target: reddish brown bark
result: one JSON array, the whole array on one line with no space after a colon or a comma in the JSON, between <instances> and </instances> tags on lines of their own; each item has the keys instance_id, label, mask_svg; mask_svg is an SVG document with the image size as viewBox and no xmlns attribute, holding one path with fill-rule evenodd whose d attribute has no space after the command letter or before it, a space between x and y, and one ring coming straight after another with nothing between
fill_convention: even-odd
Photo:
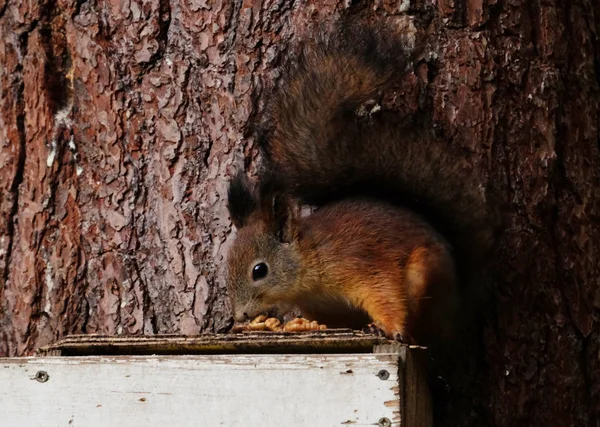
<instances>
[{"instance_id":1,"label":"reddish brown bark","mask_svg":"<svg viewBox=\"0 0 600 427\"><path fill-rule=\"evenodd\" d=\"M452 425L542 426L600 425L599 297L600 259L600 155L599 151L600 7L594 0L524 0L288 1L104 2L18 2L0 1L0 355L23 355L68 333L146 334L172 332L192 334L228 325L222 262L232 237L224 200L227 178L237 166L254 167L256 156L245 130L259 109L262 92L261 77L275 78L284 45L317 22L344 14L390 15L406 35L426 34L430 44L414 75L408 75L398 107L407 114L431 114L441 135L464 147L487 180L481 186L504 203L506 227L489 275L495 287L494 312L484 325L482 378L468 405L456 406Z\"/></svg>"}]
</instances>

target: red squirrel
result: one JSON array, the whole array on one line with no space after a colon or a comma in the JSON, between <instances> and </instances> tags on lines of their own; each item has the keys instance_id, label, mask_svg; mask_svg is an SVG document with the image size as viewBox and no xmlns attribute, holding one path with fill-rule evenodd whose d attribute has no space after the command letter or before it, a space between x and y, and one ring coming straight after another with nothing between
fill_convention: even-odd
<instances>
[{"instance_id":1,"label":"red squirrel","mask_svg":"<svg viewBox=\"0 0 600 427\"><path fill-rule=\"evenodd\" d=\"M411 58L392 31L354 22L340 21L332 29L322 31L298 44L285 67L278 85L269 97L256 135L265 161L254 187L241 173L230 182L227 208L238 232L228 257L228 287L236 321L240 322L273 310L282 315L296 305L305 317L333 327L360 327L370 322L391 338L422 344L455 333L453 325L461 306L460 281L469 280L473 270L480 266L490 244L489 210L482 190L457 147L435 137L433 131L386 111L365 114L366 107L379 99L407 70ZM317 210L306 216L298 216L300 205L313 205Z\"/></svg>"}]
</instances>

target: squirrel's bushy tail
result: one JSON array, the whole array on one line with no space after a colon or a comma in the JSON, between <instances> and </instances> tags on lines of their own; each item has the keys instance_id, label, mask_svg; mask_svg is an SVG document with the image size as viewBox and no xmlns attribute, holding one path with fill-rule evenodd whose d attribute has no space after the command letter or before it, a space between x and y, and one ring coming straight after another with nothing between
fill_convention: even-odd
<instances>
[{"instance_id":1,"label":"squirrel's bushy tail","mask_svg":"<svg viewBox=\"0 0 600 427\"><path fill-rule=\"evenodd\" d=\"M332 30L319 32L317 36L296 47L296 53L285 67L281 80L268 101L259 134L259 141L266 159L266 166L281 175L293 195L306 203L319 205L344 197L360 195L374 197L405 205L421 214L448 239L461 263L471 263L484 254L490 241L492 231L484 194L463 155L456 147L435 137L432 130L408 125L405 119L382 114L365 114L365 105L378 97L404 74L410 61L409 55L397 36L389 30L375 28L355 22L341 21Z\"/></svg>"}]
</instances>

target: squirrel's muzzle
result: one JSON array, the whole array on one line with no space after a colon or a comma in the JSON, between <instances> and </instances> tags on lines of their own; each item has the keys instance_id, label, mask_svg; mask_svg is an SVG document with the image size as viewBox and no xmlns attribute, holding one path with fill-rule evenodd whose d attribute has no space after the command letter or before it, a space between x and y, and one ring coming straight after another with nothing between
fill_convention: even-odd
<instances>
[{"instance_id":1,"label":"squirrel's muzzle","mask_svg":"<svg viewBox=\"0 0 600 427\"><path fill-rule=\"evenodd\" d=\"M245 311L245 307L240 308L242 309L235 310L234 315L235 322L242 323L246 321L249 320L249 316L247 312Z\"/></svg>"}]
</instances>

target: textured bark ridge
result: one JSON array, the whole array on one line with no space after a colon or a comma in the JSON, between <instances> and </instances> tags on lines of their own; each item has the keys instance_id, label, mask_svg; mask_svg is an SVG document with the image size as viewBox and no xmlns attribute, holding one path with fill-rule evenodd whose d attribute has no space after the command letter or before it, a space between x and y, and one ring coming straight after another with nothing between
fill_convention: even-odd
<instances>
[{"instance_id":1,"label":"textured bark ridge","mask_svg":"<svg viewBox=\"0 0 600 427\"><path fill-rule=\"evenodd\" d=\"M600 155L599 151L600 7L595 0L526 0L228 1L18 1L0 0L0 355L24 355L69 333L136 334L173 333L194 334L222 329L230 323L223 280L223 258L233 237L225 205L226 183L237 167L255 168L258 158L245 129L261 108L263 76L274 80L286 44L322 20L348 13L385 17L405 33L407 43L427 33L428 46L414 73L407 77L393 102L402 113L431 116L439 133L471 155L483 191L502 202L507 227L488 275L495 286L494 311L484 326L481 380L449 425L544 426L600 425L599 292L600 270Z\"/></svg>"}]
</instances>

